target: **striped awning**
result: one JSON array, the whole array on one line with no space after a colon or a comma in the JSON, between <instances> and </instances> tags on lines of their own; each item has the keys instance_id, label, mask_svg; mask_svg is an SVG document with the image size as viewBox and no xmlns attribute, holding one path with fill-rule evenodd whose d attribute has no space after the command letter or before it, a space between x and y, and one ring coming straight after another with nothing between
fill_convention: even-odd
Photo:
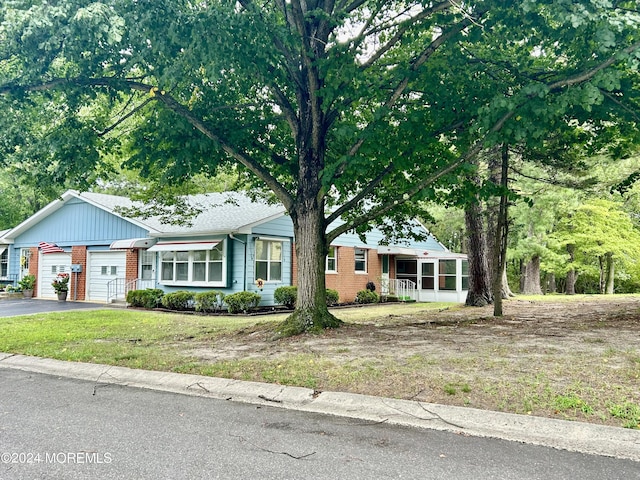
<instances>
[{"instance_id":1,"label":"striped awning","mask_svg":"<svg viewBox=\"0 0 640 480\"><path fill-rule=\"evenodd\" d=\"M219 239L215 241L185 242L159 242L147 251L154 252L181 251L213 250L220 242Z\"/></svg>"},{"instance_id":2,"label":"striped awning","mask_svg":"<svg viewBox=\"0 0 640 480\"><path fill-rule=\"evenodd\" d=\"M111 243L110 248L114 250L133 249L146 249L152 247L157 241L157 239L151 238L133 238L127 239L117 240Z\"/></svg>"}]
</instances>

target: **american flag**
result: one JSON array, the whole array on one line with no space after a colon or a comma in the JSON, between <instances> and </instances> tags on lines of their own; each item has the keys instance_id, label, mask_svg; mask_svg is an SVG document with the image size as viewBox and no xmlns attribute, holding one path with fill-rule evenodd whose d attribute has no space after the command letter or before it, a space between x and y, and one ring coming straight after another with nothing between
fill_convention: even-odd
<instances>
[{"instance_id":1,"label":"american flag","mask_svg":"<svg viewBox=\"0 0 640 480\"><path fill-rule=\"evenodd\" d=\"M56 253L64 253L64 250L55 244L45 242L41 242L40 241L39 246L40 249L43 254Z\"/></svg>"}]
</instances>

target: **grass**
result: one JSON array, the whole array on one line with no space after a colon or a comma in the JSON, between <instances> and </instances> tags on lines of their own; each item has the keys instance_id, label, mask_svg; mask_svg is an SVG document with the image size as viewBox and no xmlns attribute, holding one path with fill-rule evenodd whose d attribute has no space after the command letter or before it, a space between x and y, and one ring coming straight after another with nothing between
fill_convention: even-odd
<instances>
[{"instance_id":1,"label":"grass","mask_svg":"<svg viewBox=\"0 0 640 480\"><path fill-rule=\"evenodd\" d=\"M636 428L640 428L640 352L631 340L628 345L614 345L605 328L618 328L611 323L598 320L569 331L589 335L593 326L599 330L595 341L578 340L579 348L568 349L551 337L540 345L523 344L496 335L476 340L473 336L493 326L490 322L466 317L467 310L457 305L410 303L342 309L333 312L348 325L325 335L305 336L278 342L261 343L262 333L285 317L281 315L255 317L182 315L140 311L107 309L0 318L0 351L72 361L87 362L300 386L321 390L334 390L411 399ZM233 358L203 356L203 351L217 353L227 351L230 343L237 349ZM415 345L418 339L414 332L424 336L429 346ZM526 301L548 303L549 297L535 297ZM574 301L595 301L590 297L574 297ZM508 324L499 334L510 334L512 326ZM567 302L566 297L553 297L561 302ZM454 320L438 315L456 315Z\"/></svg>"},{"instance_id":2,"label":"grass","mask_svg":"<svg viewBox=\"0 0 640 480\"><path fill-rule=\"evenodd\" d=\"M184 364L185 357L178 343L187 339L204 341L255 323L255 319L245 318L218 317L214 323L209 316L175 315L138 311L125 311L109 309L45 314L4 318L0 318L0 351L72 361L109 364L156 370L170 370Z\"/></svg>"}]
</instances>

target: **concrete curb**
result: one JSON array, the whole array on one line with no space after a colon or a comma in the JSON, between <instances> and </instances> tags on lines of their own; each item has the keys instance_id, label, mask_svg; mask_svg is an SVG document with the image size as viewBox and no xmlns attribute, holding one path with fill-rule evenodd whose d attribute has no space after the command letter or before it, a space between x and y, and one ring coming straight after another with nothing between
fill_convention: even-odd
<instances>
[{"instance_id":1,"label":"concrete curb","mask_svg":"<svg viewBox=\"0 0 640 480\"><path fill-rule=\"evenodd\" d=\"M495 438L585 453L640 461L640 431L606 426L465 408L339 392L315 392L311 389L193 375L141 370L106 365L70 362L19 355L0 353L0 367L91 381L97 385L112 384L235 401L359 419L374 423L384 423L454 432L465 435Z\"/></svg>"}]
</instances>

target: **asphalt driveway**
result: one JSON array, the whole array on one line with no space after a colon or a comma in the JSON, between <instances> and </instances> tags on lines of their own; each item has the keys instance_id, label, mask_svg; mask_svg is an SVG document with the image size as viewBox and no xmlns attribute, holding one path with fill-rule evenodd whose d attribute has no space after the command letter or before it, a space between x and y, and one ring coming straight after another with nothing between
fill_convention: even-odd
<instances>
[{"instance_id":1,"label":"asphalt driveway","mask_svg":"<svg viewBox=\"0 0 640 480\"><path fill-rule=\"evenodd\" d=\"M28 299L23 298L4 298L0 300L0 318L12 316L63 311L67 311L83 309L94 309L107 307L106 304L82 302L77 302L69 301L61 302L54 300Z\"/></svg>"}]
</instances>

